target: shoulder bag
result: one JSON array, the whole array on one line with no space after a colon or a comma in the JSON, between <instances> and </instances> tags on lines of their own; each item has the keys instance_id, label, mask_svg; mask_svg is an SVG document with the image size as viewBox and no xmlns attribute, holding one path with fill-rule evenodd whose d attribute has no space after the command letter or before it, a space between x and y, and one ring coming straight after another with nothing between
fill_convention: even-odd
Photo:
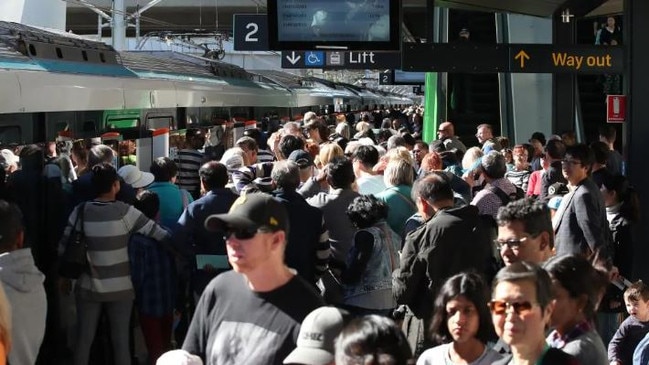
<instances>
[{"instance_id":1,"label":"shoulder bag","mask_svg":"<svg viewBox=\"0 0 649 365\"><path fill-rule=\"evenodd\" d=\"M59 268L59 272L60 276L70 279L78 279L81 274L88 271L87 245L84 232L84 212L86 203L81 203L78 207L75 223L70 233L69 238L62 256Z\"/></svg>"}]
</instances>

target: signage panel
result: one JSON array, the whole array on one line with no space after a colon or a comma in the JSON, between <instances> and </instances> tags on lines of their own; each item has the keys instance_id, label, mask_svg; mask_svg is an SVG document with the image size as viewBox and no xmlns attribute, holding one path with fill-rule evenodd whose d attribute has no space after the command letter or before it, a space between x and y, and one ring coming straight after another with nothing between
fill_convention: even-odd
<instances>
[{"instance_id":1,"label":"signage panel","mask_svg":"<svg viewBox=\"0 0 649 365\"><path fill-rule=\"evenodd\" d=\"M309 68L340 69L389 69L398 68L401 62L401 58L399 52L352 51L281 51L281 67L290 69Z\"/></svg>"},{"instance_id":2,"label":"signage panel","mask_svg":"<svg viewBox=\"0 0 649 365\"><path fill-rule=\"evenodd\" d=\"M501 72L526 73L569 73L592 74L622 73L624 69L624 50L620 47L581 45L525 44L500 44L496 45L468 44L426 44L404 43L402 58L403 62L402 71L447 72L482 73Z\"/></svg>"},{"instance_id":3,"label":"signage panel","mask_svg":"<svg viewBox=\"0 0 649 365\"><path fill-rule=\"evenodd\" d=\"M391 70L387 70L382 72L381 72L379 76L379 85L393 85L394 83L394 78L393 71Z\"/></svg>"},{"instance_id":4,"label":"signage panel","mask_svg":"<svg viewBox=\"0 0 649 365\"><path fill-rule=\"evenodd\" d=\"M592 74L609 73L622 73L624 69L624 60L623 49L619 47L580 45L565 45L511 44L510 49L510 72L541 73L588 73Z\"/></svg>"},{"instance_id":5,"label":"signage panel","mask_svg":"<svg viewBox=\"0 0 649 365\"><path fill-rule=\"evenodd\" d=\"M492 44L440 43L430 43L426 44L416 43L403 43L401 70L409 72L417 71L422 72L449 72L482 73L507 72L508 67L508 53L506 45Z\"/></svg>"},{"instance_id":6,"label":"signage panel","mask_svg":"<svg viewBox=\"0 0 649 365\"><path fill-rule=\"evenodd\" d=\"M233 19L234 39L234 50L239 51L265 51L269 50L268 41L268 22L266 14L235 14Z\"/></svg>"},{"instance_id":7,"label":"signage panel","mask_svg":"<svg viewBox=\"0 0 649 365\"><path fill-rule=\"evenodd\" d=\"M622 123L626 121L626 95L607 95L607 123Z\"/></svg>"}]
</instances>

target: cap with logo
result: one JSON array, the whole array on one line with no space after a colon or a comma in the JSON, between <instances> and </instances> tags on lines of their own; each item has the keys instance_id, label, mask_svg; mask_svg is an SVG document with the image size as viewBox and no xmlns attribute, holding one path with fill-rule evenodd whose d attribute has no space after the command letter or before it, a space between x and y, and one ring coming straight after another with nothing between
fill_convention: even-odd
<instances>
[{"instance_id":1,"label":"cap with logo","mask_svg":"<svg viewBox=\"0 0 649 365\"><path fill-rule=\"evenodd\" d=\"M299 167L299 168L303 169L314 165L314 161L312 156L307 152L303 150L295 150L289 155L288 159L296 163Z\"/></svg>"},{"instance_id":2,"label":"cap with logo","mask_svg":"<svg viewBox=\"0 0 649 365\"><path fill-rule=\"evenodd\" d=\"M566 184L560 182L556 182L548 187L548 191L547 204L548 208L555 210L557 210L559 207L563 198L563 196L569 192L569 190Z\"/></svg>"},{"instance_id":3,"label":"cap with logo","mask_svg":"<svg viewBox=\"0 0 649 365\"><path fill-rule=\"evenodd\" d=\"M548 196L554 196L554 195L558 196L562 196L568 193L569 191L568 187L564 183L558 182L553 184L548 187Z\"/></svg>"},{"instance_id":4,"label":"cap with logo","mask_svg":"<svg viewBox=\"0 0 649 365\"><path fill-rule=\"evenodd\" d=\"M347 312L331 306L324 306L316 309L306 316L301 325L297 342L297 347L287 356L283 362L285 364L326 365L334 362L334 340L342 330L346 323Z\"/></svg>"},{"instance_id":5,"label":"cap with logo","mask_svg":"<svg viewBox=\"0 0 649 365\"><path fill-rule=\"evenodd\" d=\"M206 229L212 231L224 231L228 229L237 229L256 230L262 227L274 231L288 231L288 215L285 207L276 199L269 195L262 193L248 193L236 199L227 214L216 214L208 216L205 222Z\"/></svg>"}]
</instances>

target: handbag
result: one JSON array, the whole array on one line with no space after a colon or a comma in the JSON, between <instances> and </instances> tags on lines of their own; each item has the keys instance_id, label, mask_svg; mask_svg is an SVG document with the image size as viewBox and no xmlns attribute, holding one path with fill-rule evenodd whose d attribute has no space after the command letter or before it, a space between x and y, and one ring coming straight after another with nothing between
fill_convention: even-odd
<instances>
[{"instance_id":1,"label":"handbag","mask_svg":"<svg viewBox=\"0 0 649 365\"><path fill-rule=\"evenodd\" d=\"M69 238L61 258L59 269L60 276L70 279L78 279L81 274L88 271L87 245L84 232L84 219L85 203L83 203L78 206L76 219L69 236Z\"/></svg>"}]
</instances>

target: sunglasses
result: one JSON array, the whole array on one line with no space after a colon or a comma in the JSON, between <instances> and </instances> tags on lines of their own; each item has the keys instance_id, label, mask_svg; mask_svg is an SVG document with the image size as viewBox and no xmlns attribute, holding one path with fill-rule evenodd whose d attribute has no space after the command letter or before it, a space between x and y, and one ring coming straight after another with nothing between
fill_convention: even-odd
<instances>
[{"instance_id":1,"label":"sunglasses","mask_svg":"<svg viewBox=\"0 0 649 365\"><path fill-rule=\"evenodd\" d=\"M535 304L531 302L527 301L515 302L509 302L497 300L493 300L487 303L487 304L492 313L498 315L504 315L510 307L518 315L524 315L530 312Z\"/></svg>"},{"instance_id":2,"label":"sunglasses","mask_svg":"<svg viewBox=\"0 0 649 365\"><path fill-rule=\"evenodd\" d=\"M269 233L274 232L267 228L262 227L257 229L253 228L236 228L230 227L225 230L224 239L226 240L232 236L239 240L248 240L253 238L256 234L261 233Z\"/></svg>"},{"instance_id":3,"label":"sunglasses","mask_svg":"<svg viewBox=\"0 0 649 365\"><path fill-rule=\"evenodd\" d=\"M256 235L258 231L257 229L249 228L233 228L231 227L225 230L224 239L226 240L232 236L234 235L235 238L239 240L247 240L252 238Z\"/></svg>"}]
</instances>

